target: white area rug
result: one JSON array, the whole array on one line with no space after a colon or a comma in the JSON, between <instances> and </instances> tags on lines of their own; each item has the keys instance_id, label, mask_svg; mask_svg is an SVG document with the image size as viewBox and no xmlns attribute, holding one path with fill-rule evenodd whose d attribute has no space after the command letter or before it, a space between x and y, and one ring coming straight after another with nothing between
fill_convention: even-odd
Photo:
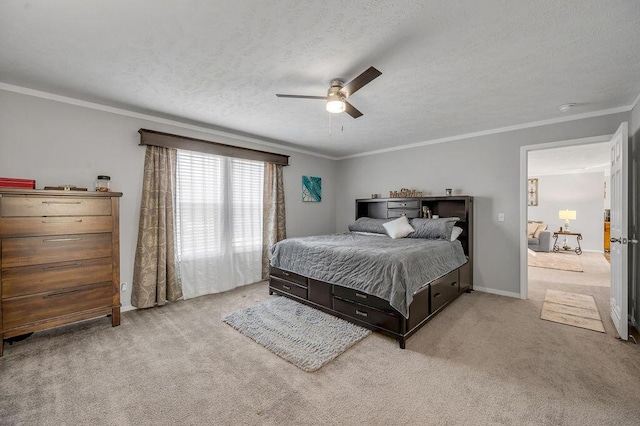
<instances>
[{"instance_id":1,"label":"white area rug","mask_svg":"<svg viewBox=\"0 0 640 426\"><path fill-rule=\"evenodd\" d=\"M596 331L604 333L605 331L598 309L592 296L570 293L553 290L547 290L541 315L541 319Z\"/></svg>"},{"instance_id":2,"label":"white area rug","mask_svg":"<svg viewBox=\"0 0 640 426\"><path fill-rule=\"evenodd\" d=\"M535 267L554 269L578 272L583 272L583 266L580 259L580 256L572 252L570 253L554 253L538 252L533 256L529 253L528 260L528 265Z\"/></svg>"},{"instance_id":3,"label":"white area rug","mask_svg":"<svg viewBox=\"0 0 640 426\"><path fill-rule=\"evenodd\" d=\"M312 372L317 370L372 332L369 330L284 297L276 297L258 305L235 312L225 317L223 321L282 358L290 362L305 371Z\"/></svg>"}]
</instances>

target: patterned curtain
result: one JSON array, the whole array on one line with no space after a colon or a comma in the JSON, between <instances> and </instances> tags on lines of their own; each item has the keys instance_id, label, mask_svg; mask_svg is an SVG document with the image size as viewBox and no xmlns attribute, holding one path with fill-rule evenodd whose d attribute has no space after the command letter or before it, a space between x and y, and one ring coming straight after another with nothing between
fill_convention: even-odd
<instances>
[{"instance_id":1,"label":"patterned curtain","mask_svg":"<svg viewBox=\"0 0 640 426\"><path fill-rule=\"evenodd\" d=\"M145 308L164 305L168 301L174 301L182 298L182 288L176 274L174 234L175 185L176 177L176 149L147 146L145 156L143 185L138 238L134 267L131 303L138 308Z\"/></svg>"},{"instance_id":2,"label":"patterned curtain","mask_svg":"<svg viewBox=\"0 0 640 426\"><path fill-rule=\"evenodd\" d=\"M271 163L265 163L264 176L263 207L263 231L262 274L262 278L267 279L269 275L269 248L277 242L286 238L285 201L283 179L283 166Z\"/></svg>"}]
</instances>

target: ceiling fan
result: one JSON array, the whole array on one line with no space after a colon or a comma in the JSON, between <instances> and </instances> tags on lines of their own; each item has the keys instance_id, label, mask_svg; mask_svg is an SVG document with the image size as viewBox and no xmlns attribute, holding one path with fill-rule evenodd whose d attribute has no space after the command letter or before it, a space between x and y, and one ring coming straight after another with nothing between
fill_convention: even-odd
<instances>
[{"instance_id":1,"label":"ceiling fan","mask_svg":"<svg viewBox=\"0 0 640 426\"><path fill-rule=\"evenodd\" d=\"M331 80L331 86L328 90L327 96L288 95L284 94L276 94L276 97L310 99L321 99L327 101L326 108L329 113L338 113L345 112L355 119L363 115L360 111L347 102L347 98L352 95L361 88L382 74L382 73L372 66L346 84L341 80L337 79Z\"/></svg>"}]
</instances>

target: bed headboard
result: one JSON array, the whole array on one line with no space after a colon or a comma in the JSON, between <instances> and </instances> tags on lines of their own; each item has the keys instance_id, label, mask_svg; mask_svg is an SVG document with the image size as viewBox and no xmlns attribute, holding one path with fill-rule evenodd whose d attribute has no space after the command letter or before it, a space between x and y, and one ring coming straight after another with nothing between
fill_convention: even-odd
<instances>
[{"instance_id":1,"label":"bed headboard","mask_svg":"<svg viewBox=\"0 0 640 426\"><path fill-rule=\"evenodd\" d=\"M455 224L463 229L459 239L468 258L468 263L462 270L461 281L467 283L472 287L473 279L473 238L474 234L473 221L473 196L442 196L440 197L395 198L356 199L356 219L363 217L380 218L396 218L402 216L409 218L417 218L422 217L423 207L428 207L432 213L441 217L459 217L460 221Z\"/></svg>"}]
</instances>

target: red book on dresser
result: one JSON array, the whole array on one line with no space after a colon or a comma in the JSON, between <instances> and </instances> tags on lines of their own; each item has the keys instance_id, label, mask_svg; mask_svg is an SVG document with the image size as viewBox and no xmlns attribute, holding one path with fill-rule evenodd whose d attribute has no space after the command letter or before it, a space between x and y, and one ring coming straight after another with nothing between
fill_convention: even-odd
<instances>
[{"instance_id":1,"label":"red book on dresser","mask_svg":"<svg viewBox=\"0 0 640 426\"><path fill-rule=\"evenodd\" d=\"M0 188L20 188L35 189L35 180L28 179L8 178L0 178Z\"/></svg>"}]
</instances>

